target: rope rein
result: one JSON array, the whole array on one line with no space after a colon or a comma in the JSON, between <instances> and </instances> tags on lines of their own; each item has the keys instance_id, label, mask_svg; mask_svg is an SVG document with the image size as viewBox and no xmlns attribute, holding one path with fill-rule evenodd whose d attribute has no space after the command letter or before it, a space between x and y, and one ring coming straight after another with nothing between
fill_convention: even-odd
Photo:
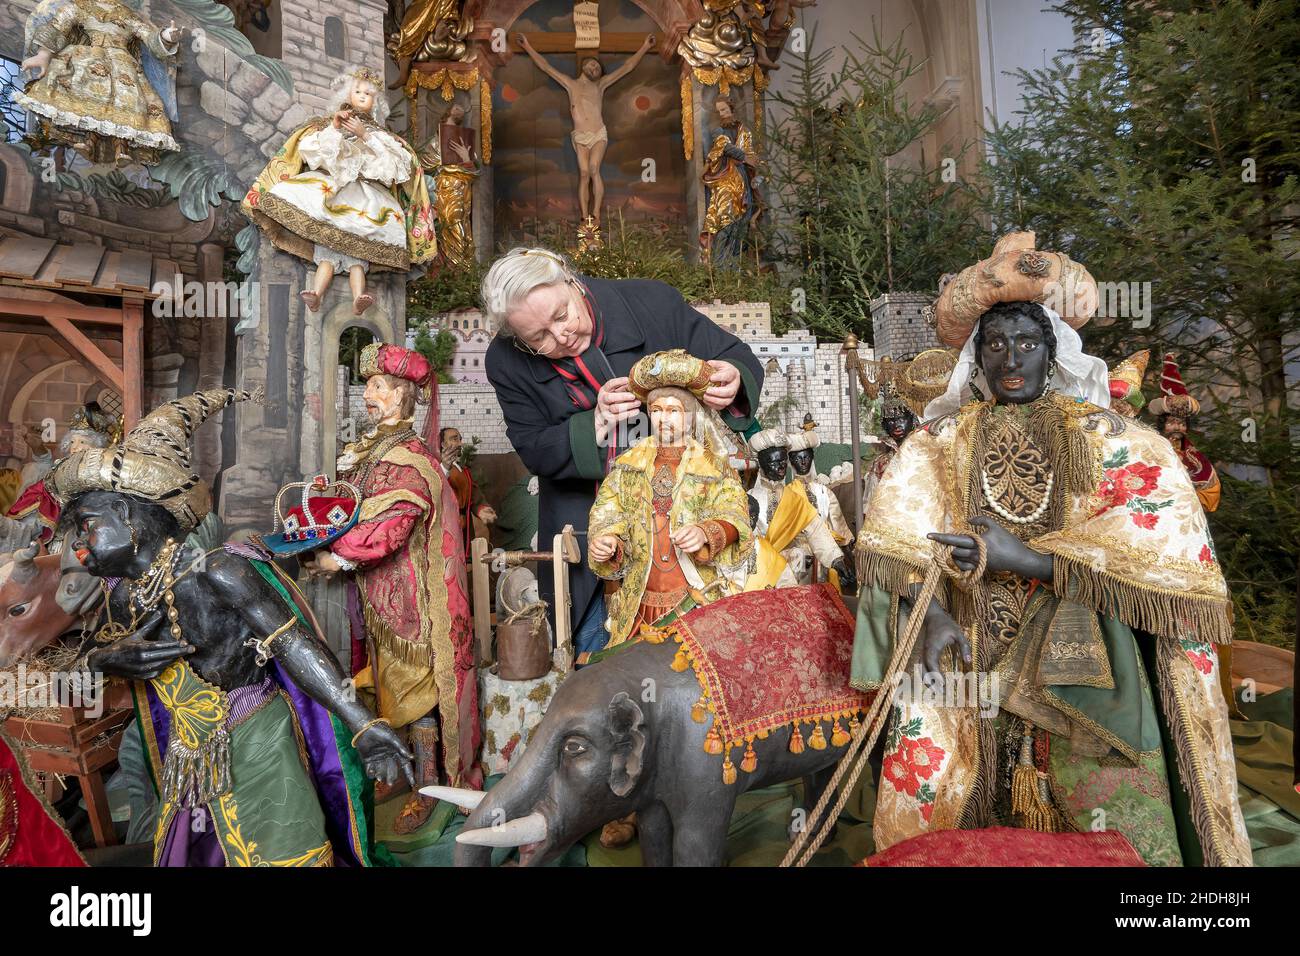
<instances>
[{"instance_id":1,"label":"rope rein","mask_svg":"<svg viewBox=\"0 0 1300 956\"><path fill-rule=\"evenodd\" d=\"M923 628L926 613L943 576L953 577L962 587L970 587L983 576L987 563L987 547L982 537L973 535L979 552L977 567L966 573L951 564L952 547L933 541L933 560L926 574L903 633L896 643L887 668L867 715L852 738L833 776L808 818L809 824L798 832L788 852L780 863L781 867L804 867L809 863L830 833L864 769L892 709L886 706L911 656L917 640ZM840 792L831 811L814 834L813 825L821 817L837 787ZM840 784L847 775L847 781L841 789Z\"/></svg>"}]
</instances>

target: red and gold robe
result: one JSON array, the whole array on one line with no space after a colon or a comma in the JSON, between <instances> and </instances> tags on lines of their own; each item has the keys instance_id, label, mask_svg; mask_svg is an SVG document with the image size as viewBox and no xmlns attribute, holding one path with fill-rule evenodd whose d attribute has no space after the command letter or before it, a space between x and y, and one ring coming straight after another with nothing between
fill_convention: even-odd
<instances>
[{"instance_id":1,"label":"red and gold robe","mask_svg":"<svg viewBox=\"0 0 1300 956\"><path fill-rule=\"evenodd\" d=\"M436 709L440 724L443 766L451 786L481 786L477 757L480 736L473 638L456 515L443 515L445 473L438 460L406 424L382 430L348 447L340 461L340 476L358 483L363 496L359 523L331 545L332 552L355 571L370 657L368 665L356 676L356 687L374 690L379 714L400 728Z\"/></svg>"}]
</instances>

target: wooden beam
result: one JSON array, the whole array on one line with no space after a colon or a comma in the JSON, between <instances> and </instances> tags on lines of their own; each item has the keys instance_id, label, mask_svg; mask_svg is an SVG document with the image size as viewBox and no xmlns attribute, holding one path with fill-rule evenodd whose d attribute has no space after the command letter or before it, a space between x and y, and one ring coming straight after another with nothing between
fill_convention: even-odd
<instances>
[{"instance_id":1,"label":"wooden beam","mask_svg":"<svg viewBox=\"0 0 1300 956\"><path fill-rule=\"evenodd\" d=\"M54 313L45 315L46 321L57 330L74 350L103 376L123 397L125 403L127 395L124 379L123 371L88 338L65 317Z\"/></svg>"},{"instance_id":2,"label":"wooden beam","mask_svg":"<svg viewBox=\"0 0 1300 956\"><path fill-rule=\"evenodd\" d=\"M33 237L9 238L0 243L0 275L26 279L30 279L39 272L55 245L55 240Z\"/></svg>"},{"instance_id":3,"label":"wooden beam","mask_svg":"<svg viewBox=\"0 0 1300 956\"><path fill-rule=\"evenodd\" d=\"M123 325L123 317L120 309L89 306L65 300L56 302L0 296L0 315L5 314L43 318L56 311L73 321L78 322L118 326Z\"/></svg>"},{"instance_id":4,"label":"wooden beam","mask_svg":"<svg viewBox=\"0 0 1300 956\"><path fill-rule=\"evenodd\" d=\"M522 53L522 48L518 43L518 36L526 36L536 51L543 54L561 54L634 53L639 49L647 34L627 32L609 32L601 30L599 49L589 48L575 50L576 33L532 32L512 33L511 49ZM652 50L661 50L665 41L665 34L655 33L656 43Z\"/></svg>"},{"instance_id":5,"label":"wooden beam","mask_svg":"<svg viewBox=\"0 0 1300 956\"><path fill-rule=\"evenodd\" d=\"M143 382L144 324L142 303L138 301L125 301L123 305L123 375L124 389L121 393L123 400L124 428L129 431L143 414Z\"/></svg>"}]
</instances>

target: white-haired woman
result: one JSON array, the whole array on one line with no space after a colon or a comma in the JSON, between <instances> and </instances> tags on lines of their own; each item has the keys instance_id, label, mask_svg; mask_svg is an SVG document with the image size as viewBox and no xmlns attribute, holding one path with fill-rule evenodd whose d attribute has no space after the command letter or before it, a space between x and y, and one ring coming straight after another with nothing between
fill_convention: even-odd
<instances>
[{"instance_id":1,"label":"white-haired woman","mask_svg":"<svg viewBox=\"0 0 1300 956\"><path fill-rule=\"evenodd\" d=\"M719 412L727 426L742 434L753 428L763 377L762 367L749 346L690 307L673 287L650 279L605 280L575 275L565 257L545 249L516 248L494 262L484 279L480 293L485 314L498 331L486 354L486 371L502 408L508 436L529 471L540 479L538 542L545 544L567 524L584 533L596 491L614 457L649 432L628 429L640 413L640 403L628 388L628 374L636 360L656 352L679 348L708 361L712 380L701 401ZM577 652L598 650L606 640L604 604L597 580L584 563L571 570L570 589ZM551 581L543 575L543 599L552 602Z\"/></svg>"},{"instance_id":2,"label":"white-haired woman","mask_svg":"<svg viewBox=\"0 0 1300 956\"><path fill-rule=\"evenodd\" d=\"M317 264L313 287L302 291L301 297L311 311L317 311L336 272L348 272L355 314L361 315L374 303L365 280L371 267L403 270L432 259L436 251L432 212L421 166L409 144L383 126L390 108L381 95L383 84L378 72L360 67L336 77L329 116L315 118L291 135L245 196L242 209L281 249Z\"/></svg>"}]
</instances>

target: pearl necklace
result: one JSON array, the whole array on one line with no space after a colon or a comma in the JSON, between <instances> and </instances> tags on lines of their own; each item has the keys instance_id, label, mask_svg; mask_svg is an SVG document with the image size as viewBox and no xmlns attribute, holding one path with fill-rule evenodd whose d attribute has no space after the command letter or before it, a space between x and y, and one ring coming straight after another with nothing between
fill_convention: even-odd
<instances>
[{"instance_id":1,"label":"pearl necklace","mask_svg":"<svg viewBox=\"0 0 1300 956\"><path fill-rule=\"evenodd\" d=\"M1011 513L1001 506L990 487L987 472L981 471L980 476L981 484L986 501L990 507L999 517L1016 524L1027 525L1033 523L1043 516L1049 506L1054 479L1054 472L1048 471L1046 477L1046 485L1043 496L1037 508L1027 516L1018 516Z\"/></svg>"}]
</instances>

